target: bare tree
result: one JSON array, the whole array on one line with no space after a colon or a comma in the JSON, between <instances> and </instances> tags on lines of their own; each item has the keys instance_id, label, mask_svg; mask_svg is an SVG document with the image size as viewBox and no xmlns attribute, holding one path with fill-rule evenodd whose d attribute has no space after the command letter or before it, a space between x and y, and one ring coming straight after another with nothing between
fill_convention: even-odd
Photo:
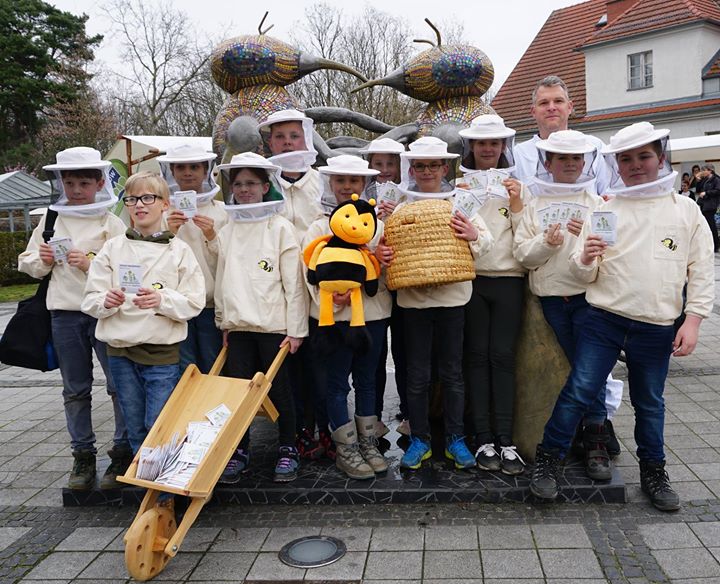
<instances>
[{"instance_id":1,"label":"bare tree","mask_svg":"<svg viewBox=\"0 0 720 584\"><path fill-rule=\"evenodd\" d=\"M219 101L210 79L208 62L212 46L212 42L199 42L185 13L175 9L168 0L164 0L156 4L149 4L136 0L107 6L106 11L118 25L118 37L123 49L124 69L113 76L121 81L113 96L118 112L127 131L151 134L208 134L215 112L203 111L203 107L210 108Z\"/></svg>"}]
</instances>

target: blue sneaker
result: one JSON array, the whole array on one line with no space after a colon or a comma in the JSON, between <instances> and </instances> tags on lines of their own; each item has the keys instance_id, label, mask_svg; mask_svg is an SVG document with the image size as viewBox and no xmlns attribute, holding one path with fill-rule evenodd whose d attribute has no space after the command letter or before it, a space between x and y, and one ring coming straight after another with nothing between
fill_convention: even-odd
<instances>
[{"instance_id":1,"label":"blue sneaker","mask_svg":"<svg viewBox=\"0 0 720 584\"><path fill-rule=\"evenodd\" d=\"M446 458L454 461L456 469L466 469L476 467L476 459L467 447L463 435L451 435L446 438L446 445L445 454Z\"/></svg>"},{"instance_id":2,"label":"blue sneaker","mask_svg":"<svg viewBox=\"0 0 720 584\"><path fill-rule=\"evenodd\" d=\"M403 456L400 463L400 468L412 469L416 469L420 468L423 461L428 459L432 456L432 452L430 444L419 438L411 436L411 441L407 450Z\"/></svg>"},{"instance_id":3,"label":"blue sneaker","mask_svg":"<svg viewBox=\"0 0 720 584\"><path fill-rule=\"evenodd\" d=\"M280 446L278 458L274 472L274 482L290 482L296 479L300 461L299 453L295 447L291 446Z\"/></svg>"},{"instance_id":4,"label":"blue sneaker","mask_svg":"<svg viewBox=\"0 0 720 584\"><path fill-rule=\"evenodd\" d=\"M249 451L242 448L238 448L231 457L227 465L218 481L223 484L233 484L239 482L242 477L242 475L247 469L249 465L250 457Z\"/></svg>"}]
</instances>

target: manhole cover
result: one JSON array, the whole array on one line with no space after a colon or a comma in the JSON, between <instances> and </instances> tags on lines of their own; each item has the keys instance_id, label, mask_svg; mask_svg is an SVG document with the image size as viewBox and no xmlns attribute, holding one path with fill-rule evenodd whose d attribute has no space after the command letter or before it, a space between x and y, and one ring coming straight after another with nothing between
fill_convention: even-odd
<instances>
[{"instance_id":1,"label":"manhole cover","mask_svg":"<svg viewBox=\"0 0 720 584\"><path fill-rule=\"evenodd\" d=\"M283 546L279 553L279 559L284 563L292 567L305 568L314 568L324 566L332 563L338 560L346 554L346 546L342 541L334 537L317 535L305 537L294 540Z\"/></svg>"}]
</instances>

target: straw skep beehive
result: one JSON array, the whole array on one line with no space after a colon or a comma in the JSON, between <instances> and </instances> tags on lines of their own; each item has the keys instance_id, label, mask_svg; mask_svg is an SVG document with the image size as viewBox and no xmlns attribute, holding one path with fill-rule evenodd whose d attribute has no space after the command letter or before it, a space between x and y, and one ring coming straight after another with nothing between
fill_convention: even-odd
<instances>
[{"instance_id":1,"label":"straw skep beehive","mask_svg":"<svg viewBox=\"0 0 720 584\"><path fill-rule=\"evenodd\" d=\"M468 242L456 237L450 223L452 208L452 202L445 200L422 200L403 205L392 214L385 223L385 233L386 243L393 249L394 258L386 273L387 287L392 290L411 287L424 287L471 280L475 278L474 264Z\"/></svg>"}]
</instances>

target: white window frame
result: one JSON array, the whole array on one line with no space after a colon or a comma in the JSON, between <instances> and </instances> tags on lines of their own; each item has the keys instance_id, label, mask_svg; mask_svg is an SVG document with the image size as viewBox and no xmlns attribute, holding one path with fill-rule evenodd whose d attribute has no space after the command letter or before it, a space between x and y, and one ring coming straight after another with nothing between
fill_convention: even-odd
<instances>
[{"instance_id":1,"label":"white window frame","mask_svg":"<svg viewBox=\"0 0 720 584\"><path fill-rule=\"evenodd\" d=\"M645 51L627 55L627 90L631 91L650 88L653 87L653 56L652 51Z\"/></svg>"}]
</instances>

